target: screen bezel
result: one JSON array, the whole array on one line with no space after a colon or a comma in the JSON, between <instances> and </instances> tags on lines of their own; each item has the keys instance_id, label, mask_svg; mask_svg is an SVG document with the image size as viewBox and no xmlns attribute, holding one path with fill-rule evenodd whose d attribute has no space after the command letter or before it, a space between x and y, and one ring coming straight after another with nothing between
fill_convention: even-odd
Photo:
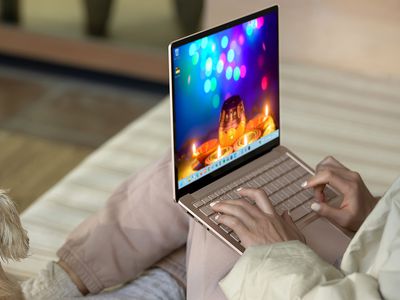
<instances>
[{"instance_id":1,"label":"screen bezel","mask_svg":"<svg viewBox=\"0 0 400 300\"><path fill-rule=\"evenodd\" d=\"M268 143L239 158L207 175L179 189L178 186L178 170L175 158L175 124L174 95L175 91L174 86L173 53L175 48L202 38L219 32L252 20L269 13L276 13L277 21L278 21L277 28L278 32L277 37L278 59L277 69L278 73L278 86L277 101L279 114L280 116L280 95L279 50L279 23L278 6L276 5L251 14L207 30L202 31L175 41L171 42L168 47L169 65L170 106L172 134L171 136L172 146L172 176L174 188L173 192L173 197L176 202L183 196L187 194L192 193L213 182L223 177L253 160L269 152L274 148L280 145L281 131L281 127L279 123L279 136Z\"/></svg>"}]
</instances>

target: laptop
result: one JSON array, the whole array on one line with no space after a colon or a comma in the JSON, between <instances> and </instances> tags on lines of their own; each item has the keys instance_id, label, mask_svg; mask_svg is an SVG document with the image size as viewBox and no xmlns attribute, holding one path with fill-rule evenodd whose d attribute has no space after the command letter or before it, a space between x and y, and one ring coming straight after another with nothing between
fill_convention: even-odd
<instances>
[{"instance_id":1,"label":"laptop","mask_svg":"<svg viewBox=\"0 0 400 300\"><path fill-rule=\"evenodd\" d=\"M335 263L343 254L351 238L351 234L325 218L321 218L311 210L314 192L310 189L304 190L300 185L315 173L307 164L280 143L281 132L280 127L278 20L278 7L274 6L205 31L200 32L172 42L169 46L170 101L171 105L173 180L174 199L192 217L208 230L241 255L245 250L238 236L228 227L218 223L215 219L216 214L209 205L215 200L237 199L241 197L236 191L240 186L261 189L265 191L278 214L288 211L296 225L304 235L309 246L328 262ZM327 199L335 206L341 203L342 197L334 188L327 186L324 191Z\"/></svg>"}]
</instances>

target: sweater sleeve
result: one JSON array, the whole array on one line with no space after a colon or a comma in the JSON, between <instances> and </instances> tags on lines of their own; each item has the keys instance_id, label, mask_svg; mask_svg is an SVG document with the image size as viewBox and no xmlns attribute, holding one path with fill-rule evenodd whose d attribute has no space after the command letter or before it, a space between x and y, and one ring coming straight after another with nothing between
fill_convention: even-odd
<instances>
[{"instance_id":1,"label":"sweater sleeve","mask_svg":"<svg viewBox=\"0 0 400 300\"><path fill-rule=\"evenodd\" d=\"M231 271L219 284L229 300L259 299L302 299L306 300L329 299L335 300L340 299L381 299L378 290L378 283L376 279L369 275L358 273L353 273L347 276L331 265L324 261L307 246L297 241L292 241L269 245L248 248Z\"/></svg>"}]
</instances>

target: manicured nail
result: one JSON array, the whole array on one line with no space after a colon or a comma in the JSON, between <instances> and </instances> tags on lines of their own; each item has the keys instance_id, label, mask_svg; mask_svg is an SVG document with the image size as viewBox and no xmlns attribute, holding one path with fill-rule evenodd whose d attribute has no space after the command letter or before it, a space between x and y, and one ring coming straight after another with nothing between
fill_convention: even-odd
<instances>
[{"instance_id":1,"label":"manicured nail","mask_svg":"<svg viewBox=\"0 0 400 300\"><path fill-rule=\"evenodd\" d=\"M317 212L318 211L320 210L321 206L319 203L314 203L316 202L312 203L311 208L312 210Z\"/></svg>"},{"instance_id":2,"label":"manicured nail","mask_svg":"<svg viewBox=\"0 0 400 300\"><path fill-rule=\"evenodd\" d=\"M212 207L221 201L218 200L213 202L209 205Z\"/></svg>"},{"instance_id":3,"label":"manicured nail","mask_svg":"<svg viewBox=\"0 0 400 300\"><path fill-rule=\"evenodd\" d=\"M244 187L240 187L235 190L238 192L240 192L243 188Z\"/></svg>"},{"instance_id":4,"label":"manicured nail","mask_svg":"<svg viewBox=\"0 0 400 300\"><path fill-rule=\"evenodd\" d=\"M305 188L307 185L307 181L306 181L302 183L301 186L303 188Z\"/></svg>"},{"instance_id":5,"label":"manicured nail","mask_svg":"<svg viewBox=\"0 0 400 300\"><path fill-rule=\"evenodd\" d=\"M215 220L218 220L220 218L220 214L218 214L215 216Z\"/></svg>"}]
</instances>

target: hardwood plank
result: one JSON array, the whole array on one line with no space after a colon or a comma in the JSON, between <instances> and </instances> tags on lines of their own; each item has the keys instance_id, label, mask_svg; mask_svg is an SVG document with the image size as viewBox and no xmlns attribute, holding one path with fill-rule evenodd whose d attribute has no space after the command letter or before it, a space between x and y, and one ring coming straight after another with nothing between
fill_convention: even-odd
<instances>
[{"instance_id":1,"label":"hardwood plank","mask_svg":"<svg viewBox=\"0 0 400 300\"><path fill-rule=\"evenodd\" d=\"M0 130L0 188L10 190L10 195L15 202L20 213L42 194L55 184L67 173L82 161L88 154L92 152L92 148L51 141L36 137Z\"/></svg>"}]
</instances>

